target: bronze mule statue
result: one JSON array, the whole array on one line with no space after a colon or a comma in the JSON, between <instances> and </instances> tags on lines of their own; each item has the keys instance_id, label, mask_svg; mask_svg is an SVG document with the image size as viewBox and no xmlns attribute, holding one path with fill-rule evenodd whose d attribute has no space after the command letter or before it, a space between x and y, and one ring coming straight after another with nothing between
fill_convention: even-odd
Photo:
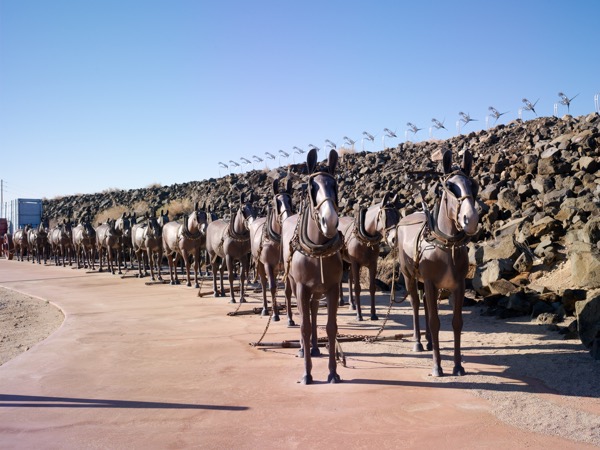
<instances>
[{"instance_id":1,"label":"bronze mule statue","mask_svg":"<svg viewBox=\"0 0 600 450\"><path fill-rule=\"evenodd\" d=\"M225 296L223 280L225 264L227 268L231 303L236 303L233 284L234 276L234 266L236 259L241 263L240 280L240 302L246 302L244 288L249 266L249 258L251 249L249 227L256 215L251 203L251 199L245 199L241 196L239 207L234 217L228 222L222 219L215 220L209 223L207 229L206 247L213 273L213 289L215 297ZM220 290L217 289L217 260L222 260L219 268L220 276Z\"/></svg>"},{"instance_id":2,"label":"bronze mule statue","mask_svg":"<svg viewBox=\"0 0 600 450\"><path fill-rule=\"evenodd\" d=\"M276 301L277 281L277 271L282 261L281 242L282 222L292 214L292 193L291 182L288 178L285 191L280 193L279 180L274 180L272 185L273 189L273 196L272 205L267 208L267 216L256 219L250 226L251 252L262 287L263 305L262 315L268 315L267 289L266 284L268 279L273 312L272 316L274 321L280 321L278 306ZM287 307L288 325L295 325L292 318L291 307L288 303Z\"/></svg>"},{"instance_id":3,"label":"bronze mule statue","mask_svg":"<svg viewBox=\"0 0 600 450\"><path fill-rule=\"evenodd\" d=\"M340 285L343 269L341 250L343 246L343 238L338 229L338 207L337 182L334 176L339 156L335 150L330 150L326 171L317 171L317 152L314 148L307 155L307 167L309 175L304 199L299 213L284 220L282 236L283 256L285 271L286 299L292 294L296 297L301 321L301 348L299 354L304 360L304 374L300 382L307 384L312 383L312 356L320 356L317 337L317 318L320 299L324 296L327 302L327 320L326 329L329 345L329 369L328 382L335 383L342 381L337 373L336 353L337 313Z\"/></svg>"},{"instance_id":4,"label":"bronze mule statue","mask_svg":"<svg viewBox=\"0 0 600 450\"><path fill-rule=\"evenodd\" d=\"M382 201L367 208L362 208L357 211L354 217L341 217L339 228L344 235L345 247L342 253L344 261L350 265L349 276L349 295L351 308L357 311L357 320L363 321L360 299L361 286L360 281L360 267L367 267L369 273L370 313L371 320L378 320L375 305L375 291L376 287L375 280L380 250L381 239L386 239L390 231L395 229L400 219L399 213L395 205L396 197L390 200L387 192ZM343 305L342 293L340 288L340 305Z\"/></svg>"},{"instance_id":5,"label":"bronze mule statue","mask_svg":"<svg viewBox=\"0 0 600 450\"><path fill-rule=\"evenodd\" d=\"M407 216L400 221L397 230L397 245L399 262L413 309L414 351L423 351L420 335L418 281L424 284L425 298L426 334L428 342L428 349L433 349L433 376L443 376L443 371L441 366L439 342L438 290L443 289L450 291L453 302L454 362L453 375L465 375L461 360L461 335L463 324L462 312L465 290L465 280L469 265L467 244L471 236L477 232L479 217L475 201L478 189L476 182L469 177L472 165L472 155L467 149L463 157L461 168L457 170L452 170L452 153L447 149L443 155L443 166L444 174L440 182L441 194L438 198L431 214L427 209Z\"/></svg>"}]
</instances>

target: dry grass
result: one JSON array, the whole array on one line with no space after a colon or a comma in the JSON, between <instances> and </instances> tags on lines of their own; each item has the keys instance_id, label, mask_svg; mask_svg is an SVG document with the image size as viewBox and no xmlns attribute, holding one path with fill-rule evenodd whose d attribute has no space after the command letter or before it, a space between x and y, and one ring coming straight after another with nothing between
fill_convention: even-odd
<instances>
[{"instance_id":1,"label":"dry grass","mask_svg":"<svg viewBox=\"0 0 600 450\"><path fill-rule=\"evenodd\" d=\"M129 213L129 209L125 206L121 205L115 206L102 211L98 212L94 218L92 224L95 225L99 223L105 223L109 219L115 220L120 217L123 213Z\"/></svg>"},{"instance_id":2,"label":"dry grass","mask_svg":"<svg viewBox=\"0 0 600 450\"><path fill-rule=\"evenodd\" d=\"M161 188L162 186L162 184L157 182L153 182L155 183L151 183L145 187L147 188L145 189Z\"/></svg>"},{"instance_id":3,"label":"dry grass","mask_svg":"<svg viewBox=\"0 0 600 450\"><path fill-rule=\"evenodd\" d=\"M193 211L195 202L193 198L183 198L174 200L164 205L161 209L168 211L170 217L176 217L181 215L185 213L188 214Z\"/></svg>"},{"instance_id":4,"label":"dry grass","mask_svg":"<svg viewBox=\"0 0 600 450\"><path fill-rule=\"evenodd\" d=\"M356 150L354 148L340 147L338 150L339 155L342 157L349 154L356 154Z\"/></svg>"}]
</instances>

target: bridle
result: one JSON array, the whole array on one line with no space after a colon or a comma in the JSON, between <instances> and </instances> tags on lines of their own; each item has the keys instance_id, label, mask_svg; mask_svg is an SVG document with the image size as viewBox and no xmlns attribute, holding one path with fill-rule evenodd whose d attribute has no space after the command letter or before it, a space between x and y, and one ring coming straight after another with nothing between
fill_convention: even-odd
<instances>
[{"instance_id":1,"label":"bridle","mask_svg":"<svg viewBox=\"0 0 600 450\"><path fill-rule=\"evenodd\" d=\"M330 202L335 212L339 214L338 206L337 183L334 177L330 174L326 172L317 172L309 175L308 186L308 191L310 214L311 217L317 224L321 233L324 234L321 228L321 222L319 219L321 218L320 209L325 203ZM318 203L316 202L316 198L314 198L311 187L314 180L318 176L323 176L334 181L336 187L334 193L334 197L326 196Z\"/></svg>"},{"instance_id":2,"label":"bridle","mask_svg":"<svg viewBox=\"0 0 600 450\"><path fill-rule=\"evenodd\" d=\"M452 221L454 225L459 232L463 232L468 235L468 234L464 229L459 220L459 216L462 205L465 200L470 200L475 203L473 189L475 182L465 175L462 171L458 170L445 176L441 183L442 189L446 195L443 197L446 204L446 215L448 219ZM450 179L455 176L463 177L468 181L471 188L467 194L457 197L448 186ZM454 214L450 215L450 209L448 205L448 198L453 199L456 203L454 210Z\"/></svg>"}]
</instances>

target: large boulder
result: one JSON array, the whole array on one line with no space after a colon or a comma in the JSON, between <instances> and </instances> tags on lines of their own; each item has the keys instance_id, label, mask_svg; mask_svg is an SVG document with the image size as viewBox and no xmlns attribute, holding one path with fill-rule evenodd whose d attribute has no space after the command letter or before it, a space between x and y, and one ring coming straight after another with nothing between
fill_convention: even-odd
<instances>
[{"instance_id":1,"label":"large boulder","mask_svg":"<svg viewBox=\"0 0 600 450\"><path fill-rule=\"evenodd\" d=\"M574 287L579 288L596 288L600 287L600 250L597 246L590 243L580 242L573 242L569 249L569 255L571 270L571 276Z\"/></svg>"},{"instance_id":2,"label":"large boulder","mask_svg":"<svg viewBox=\"0 0 600 450\"><path fill-rule=\"evenodd\" d=\"M575 305L579 336L585 347L592 350L596 349L596 353L595 358L600 360L600 356L597 351L600 338L600 295L591 299L582 301L578 301Z\"/></svg>"}]
</instances>

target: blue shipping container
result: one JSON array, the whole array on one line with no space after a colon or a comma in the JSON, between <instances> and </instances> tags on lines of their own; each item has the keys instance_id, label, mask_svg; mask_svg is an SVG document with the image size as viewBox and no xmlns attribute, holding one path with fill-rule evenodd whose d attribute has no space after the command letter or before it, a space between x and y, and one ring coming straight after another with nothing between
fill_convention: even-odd
<instances>
[{"instance_id":1,"label":"blue shipping container","mask_svg":"<svg viewBox=\"0 0 600 450\"><path fill-rule=\"evenodd\" d=\"M35 228L41 223L42 213L42 199L17 199L16 204L16 210L11 222L16 227L11 231L13 232L23 227L28 224Z\"/></svg>"}]
</instances>

